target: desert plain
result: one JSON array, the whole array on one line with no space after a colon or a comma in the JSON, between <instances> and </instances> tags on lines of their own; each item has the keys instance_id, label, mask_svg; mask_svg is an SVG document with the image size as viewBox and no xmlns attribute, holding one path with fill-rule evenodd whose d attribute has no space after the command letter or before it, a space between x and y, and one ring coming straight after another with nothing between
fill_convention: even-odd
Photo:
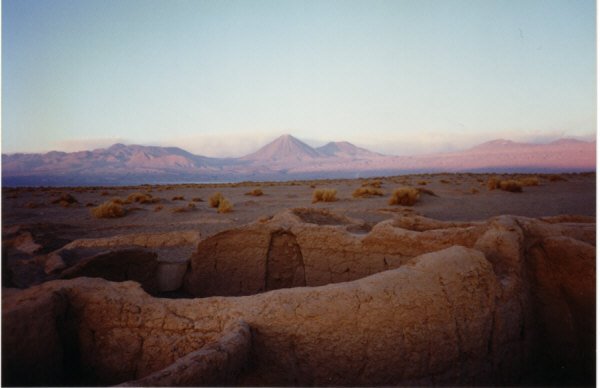
<instances>
[{"instance_id":1,"label":"desert plain","mask_svg":"<svg viewBox=\"0 0 600 388\"><path fill-rule=\"evenodd\" d=\"M595 281L596 173L550 174L486 174L454 173L408 175L362 179L93 187L2 188L3 385L131 385L136 386L223 385L537 385L593 385L595 369ZM408 202L390 203L390 198L398 188L412 188L417 197ZM231 205L221 209L212 201L218 192ZM100 212L101 204L117 204L117 211ZM501 187L492 182L513 181L518 188ZM329 194L316 201L318 190Z\"/></svg>"}]
</instances>

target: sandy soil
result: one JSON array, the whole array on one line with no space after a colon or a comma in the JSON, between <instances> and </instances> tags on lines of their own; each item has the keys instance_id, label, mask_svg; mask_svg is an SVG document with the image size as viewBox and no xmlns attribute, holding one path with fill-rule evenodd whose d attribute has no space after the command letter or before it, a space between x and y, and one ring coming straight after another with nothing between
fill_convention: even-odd
<instances>
[{"instance_id":1,"label":"sandy soil","mask_svg":"<svg viewBox=\"0 0 600 388\"><path fill-rule=\"evenodd\" d=\"M442 220L483 220L498 215L506 214L536 217L566 214L596 216L596 174L561 174L565 180L551 181L547 175L539 175L539 185L523 187L523 193L513 193L500 190L487 190L488 174L454 174L414 175L380 178L383 197L353 198L352 192L365 183L375 179L274 182L210 185L187 185L87 188L36 188L4 189L2 193L2 211L3 233L18 225L36 225L62 241L83 238L98 238L130 233L196 230L204 237L264 217L271 216L284 209L302 207L326 208L353 218L360 219L368 223L375 223L408 212ZM126 199L128 195L137 192L148 193L161 201L154 204L127 204L128 213L122 218L95 218L91 213L92 207L114 198ZM388 199L395 188L409 186L431 190L436 196L422 194L419 201L412 207L388 205ZM209 206L208 198L216 192L221 192L233 205L233 212L221 214ZM336 189L338 201L312 203L312 195L315 187ZM51 201L67 193L73 195L79 202L66 207ZM177 214L174 209L188 205L195 198L201 198L204 202L194 202L196 209ZM244 194L258 187L265 193L261 196L250 196ZM502 179L517 178L524 176L493 175ZM185 200L172 200L178 196L183 196ZM156 206L163 206L157 211Z\"/></svg>"}]
</instances>

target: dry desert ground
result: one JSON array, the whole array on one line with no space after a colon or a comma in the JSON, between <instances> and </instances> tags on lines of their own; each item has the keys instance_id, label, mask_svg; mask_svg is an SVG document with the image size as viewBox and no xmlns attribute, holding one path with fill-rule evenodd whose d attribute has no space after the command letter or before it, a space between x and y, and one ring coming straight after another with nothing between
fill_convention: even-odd
<instances>
[{"instance_id":1,"label":"dry desert ground","mask_svg":"<svg viewBox=\"0 0 600 388\"><path fill-rule=\"evenodd\" d=\"M363 179L215 184L146 185L133 187L10 188L2 189L2 272L3 288L2 385L116 385L140 386L257 385L341 386L410 385L594 385L595 359L596 173L562 174L463 174L427 174Z\"/></svg>"}]
</instances>

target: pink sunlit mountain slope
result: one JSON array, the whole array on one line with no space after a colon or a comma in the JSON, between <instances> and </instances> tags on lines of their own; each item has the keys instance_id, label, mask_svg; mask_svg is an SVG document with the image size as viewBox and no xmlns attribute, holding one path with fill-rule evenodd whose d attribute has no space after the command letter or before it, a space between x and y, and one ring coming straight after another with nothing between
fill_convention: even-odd
<instances>
[{"instance_id":1,"label":"pink sunlit mountain slope","mask_svg":"<svg viewBox=\"0 0 600 388\"><path fill-rule=\"evenodd\" d=\"M251 154L238 158L210 158L192 154L177 147L155 147L117 144L105 149L68 153L55 151L44 154L2 154L3 185L81 185L159 183L212 181L311 179L330 177L348 178L352 177L399 174L417 172L560 172L596 171L596 143L570 139L562 139L546 144L519 143L508 140L496 140L484 143L464 151L413 156L389 156L375 153L347 142L332 142L318 148L314 148L290 135L283 135Z\"/></svg>"},{"instance_id":2,"label":"pink sunlit mountain slope","mask_svg":"<svg viewBox=\"0 0 600 388\"><path fill-rule=\"evenodd\" d=\"M346 141L342 141L338 142L330 142L323 146L316 148L321 154L332 157L351 158L372 158L383 157L383 155L373 152L363 148L358 147Z\"/></svg>"},{"instance_id":3,"label":"pink sunlit mountain slope","mask_svg":"<svg viewBox=\"0 0 600 388\"><path fill-rule=\"evenodd\" d=\"M245 156L240 159L260 163L268 162L287 163L298 163L307 162L325 156L313 148L294 137L288 134L281 136L253 153Z\"/></svg>"}]
</instances>

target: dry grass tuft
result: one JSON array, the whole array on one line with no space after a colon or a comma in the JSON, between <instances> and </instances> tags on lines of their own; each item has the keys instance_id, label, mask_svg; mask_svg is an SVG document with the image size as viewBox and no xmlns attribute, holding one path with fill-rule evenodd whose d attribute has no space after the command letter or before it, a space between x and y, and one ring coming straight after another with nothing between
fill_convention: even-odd
<instances>
[{"instance_id":1,"label":"dry grass tuft","mask_svg":"<svg viewBox=\"0 0 600 388\"><path fill-rule=\"evenodd\" d=\"M352 194L354 198L364 197L383 196L383 192L380 189L372 187L360 187L355 190Z\"/></svg>"},{"instance_id":2,"label":"dry grass tuft","mask_svg":"<svg viewBox=\"0 0 600 388\"><path fill-rule=\"evenodd\" d=\"M336 196L337 194L337 190L333 189L317 189L313 191L312 203L321 202L333 202L338 200Z\"/></svg>"},{"instance_id":3,"label":"dry grass tuft","mask_svg":"<svg viewBox=\"0 0 600 388\"><path fill-rule=\"evenodd\" d=\"M423 186L428 184L428 182L424 180L418 182L417 181L418 185L422 185Z\"/></svg>"},{"instance_id":4,"label":"dry grass tuft","mask_svg":"<svg viewBox=\"0 0 600 388\"><path fill-rule=\"evenodd\" d=\"M420 194L419 190L411 187L405 187L401 188L394 190L394 191L388 202L390 206L391 205L396 205L411 206L415 204L419 200Z\"/></svg>"},{"instance_id":5,"label":"dry grass tuft","mask_svg":"<svg viewBox=\"0 0 600 388\"><path fill-rule=\"evenodd\" d=\"M185 200L184 196L173 196L172 199L173 201L180 200Z\"/></svg>"},{"instance_id":6,"label":"dry grass tuft","mask_svg":"<svg viewBox=\"0 0 600 388\"><path fill-rule=\"evenodd\" d=\"M470 194L475 194L479 193L479 190L477 188L473 187L474 188L471 188L470 192L472 193Z\"/></svg>"},{"instance_id":7,"label":"dry grass tuft","mask_svg":"<svg viewBox=\"0 0 600 388\"><path fill-rule=\"evenodd\" d=\"M439 182L443 184L448 184L452 183L450 181L445 179L441 179Z\"/></svg>"},{"instance_id":8,"label":"dry grass tuft","mask_svg":"<svg viewBox=\"0 0 600 388\"><path fill-rule=\"evenodd\" d=\"M196 202L204 202L202 198L200 197L195 197L191 199L193 200L191 201Z\"/></svg>"},{"instance_id":9,"label":"dry grass tuft","mask_svg":"<svg viewBox=\"0 0 600 388\"><path fill-rule=\"evenodd\" d=\"M158 212L162 210L163 208L163 206L161 205L157 205L156 207L155 205L154 212Z\"/></svg>"},{"instance_id":10,"label":"dry grass tuft","mask_svg":"<svg viewBox=\"0 0 600 388\"><path fill-rule=\"evenodd\" d=\"M160 201L160 199L158 198L154 198L149 194L142 193L140 192L136 192L131 194L127 197L126 202L136 202L142 204L155 203Z\"/></svg>"},{"instance_id":11,"label":"dry grass tuft","mask_svg":"<svg viewBox=\"0 0 600 388\"><path fill-rule=\"evenodd\" d=\"M233 206L227 199L223 198L220 201L217 209L218 213L228 213L232 211L233 210Z\"/></svg>"},{"instance_id":12,"label":"dry grass tuft","mask_svg":"<svg viewBox=\"0 0 600 388\"><path fill-rule=\"evenodd\" d=\"M554 174L550 175L546 178L551 182L564 181L567 181L567 179L560 175Z\"/></svg>"},{"instance_id":13,"label":"dry grass tuft","mask_svg":"<svg viewBox=\"0 0 600 388\"><path fill-rule=\"evenodd\" d=\"M526 177L519 179L518 182L521 186L538 186L540 182L539 178L537 177Z\"/></svg>"},{"instance_id":14,"label":"dry grass tuft","mask_svg":"<svg viewBox=\"0 0 600 388\"><path fill-rule=\"evenodd\" d=\"M523 186L521 182L513 179L505 180L501 180L496 177L490 177L487 184L488 190L492 190L499 189L504 191L513 192L522 192L522 186Z\"/></svg>"},{"instance_id":15,"label":"dry grass tuft","mask_svg":"<svg viewBox=\"0 0 600 388\"><path fill-rule=\"evenodd\" d=\"M193 203L191 202L186 206L177 207L172 210L174 214L175 213L181 213L191 211L196 209L196 205Z\"/></svg>"},{"instance_id":16,"label":"dry grass tuft","mask_svg":"<svg viewBox=\"0 0 600 388\"><path fill-rule=\"evenodd\" d=\"M499 186L500 181L498 178L494 177L490 177L488 180L487 185L488 190L494 190L500 187Z\"/></svg>"},{"instance_id":17,"label":"dry grass tuft","mask_svg":"<svg viewBox=\"0 0 600 388\"><path fill-rule=\"evenodd\" d=\"M108 196L111 194L107 191L102 191L100 195L103 196Z\"/></svg>"},{"instance_id":18,"label":"dry grass tuft","mask_svg":"<svg viewBox=\"0 0 600 388\"><path fill-rule=\"evenodd\" d=\"M61 206L65 207L71 204L78 203L78 201L75 197L70 194L64 194L59 197L59 198L52 200L51 204L61 204Z\"/></svg>"},{"instance_id":19,"label":"dry grass tuft","mask_svg":"<svg viewBox=\"0 0 600 388\"><path fill-rule=\"evenodd\" d=\"M108 201L96 207L91 209L92 215L97 218L116 218L125 216L126 212L122 205L114 201Z\"/></svg>"},{"instance_id":20,"label":"dry grass tuft","mask_svg":"<svg viewBox=\"0 0 600 388\"><path fill-rule=\"evenodd\" d=\"M368 186L375 188L381 188L382 184L382 181L380 180L370 180L372 181L367 181L362 183L362 187L370 187Z\"/></svg>"},{"instance_id":21,"label":"dry grass tuft","mask_svg":"<svg viewBox=\"0 0 600 388\"><path fill-rule=\"evenodd\" d=\"M209 205L214 208L218 208L220 204L220 202L224 200L225 199L223 195L219 192L214 193L209 199Z\"/></svg>"},{"instance_id":22,"label":"dry grass tuft","mask_svg":"<svg viewBox=\"0 0 600 388\"><path fill-rule=\"evenodd\" d=\"M249 192L246 192L245 195L250 196L260 196L264 195L263 191L260 189L255 189Z\"/></svg>"},{"instance_id":23,"label":"dry grass tuft","mask_svg":"<svg viewBox=\"0 0 600 388\"><path fill-rule=\"evenodd\" d=\"M499 188L504 191L513 192L522 192L522 188L521 184L517 181L513 180L504 180L499 183Z\"/></svg>"}]
</instances>

